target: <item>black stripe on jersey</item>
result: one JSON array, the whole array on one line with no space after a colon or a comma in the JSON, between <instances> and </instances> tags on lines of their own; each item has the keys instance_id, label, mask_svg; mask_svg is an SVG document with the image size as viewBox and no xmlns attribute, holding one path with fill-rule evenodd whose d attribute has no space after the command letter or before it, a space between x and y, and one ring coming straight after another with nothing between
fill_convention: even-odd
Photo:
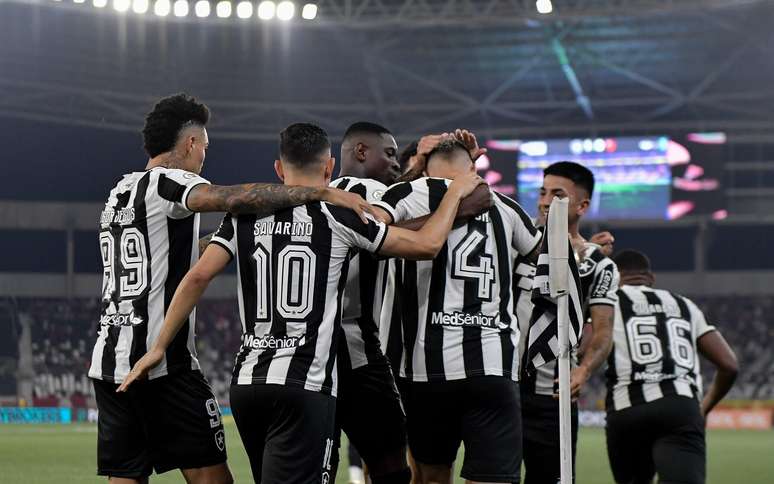
<instances>
[{"instance_id":1,"label":"black stripe on jersey","mask_svg":"<svg viewBox=\"0 0 774 484\"><path fill-rule=\"evenodd\" d=\"M346 177L344 177L334 182L334 187L345 191L351 180L350 178Z\"/></svg>"},{"instance_id":2,"label":"black stripe on jersey","mask_svg":"<svg viewBox=\"0 0 774 484\"><path fill-rule=\"evenodd\" d=\"M634 316L633 307L634 303L623 291L619 291L619 304L622 316L622 320L625 326L630 317ZM632 382L628 387L629 398L632 405L638 405L646 402L645 401L642 385L642 382ZM627 340L628 353L631 364L631 374L644 371L645 366L635 362L630 356L635 354L629 343L630 339L628 336L628 328L624 327L627 335L626 342ZM615 380L609 388L611 392L613 387L616 382Z\"/></svg>"},{"instance_id":3,"label":"black stripe on jersey","mask_svg":"<svg viewBox=\"0 0 774 484\"><path fill-rule=\"evenodd\" d=\"M185 193L186 186L180 184L169 178L164 174L160 174L158 178L158 194L163 198L169 201L178 203L182 201L183 194Z\"/></svg>"},{"instance_id":4,"label":"black stripe on jersey","mask_svg":"<svg viewBox=\"0 0 774 484\"><path fill-rule=\"evenodd\" d=\"M191 266L192 249L194 238L194 225L195 217L193 214L178 220L167 218L167 224L169 245L168 260L168 274L164 287L164 312L165 316L170 305L176 289ZM189 315L169 346L166 351L167 367L170 373L174 370L191 369L191 356L188 346L188 339L191 321Z\"/></svg>"},{"instance_id":5,"label":"black stripe on jersey","mask_svg":"<svg viewBox=\"0 0 774 484\"><path fill-rule=\"evenodd\" d=\"M107 329L101 364L103 378L107 381L115 381L116 356L115 350L122 327L110 325ZM115 239L112 266L114 268L122 267L120 264L120 240L121 226L111 224L109 230ZM128 207L131 191L127 191L116 194L117 202L113 208L117 214L117 212ZM106 310L109 305L114 305L117 312L119 307L119 293L118 289L114 289L110 301L103 301L103 306L101 314L106 314Z\"/></svg>"},{"instance_id":6,"label":"black stripe on jersey","mask_svg":"<svg viewBox=\"0 0 774 484\"><path fill-rule=\"evenodd\" d=\"M257 286L255 261L251 254L255 251L254 238L254 227L257 216L251 214L243 214L236 217L236 235L234 239L234 244L238 265L238 274L241 294L257 294ZM243 345L246 334L254 332L256 321L257 311L255 298L243 298L241 321L243 321ZM235 362L232 378L232 384L236 384L244 361L251 351L250 346L241 346ZM271 284L271 280L267 278L262 278L260 283ZM266 293L271 297L271 287ZM239 250L241 245L246 250Z\"/></svg>"},{"instance_id":7,"label":"black stripe on jersey","mask_svg":"<svg viewBox=\"0 0 774 484\"><path fill-rule=\"evenodd\" d=\"M403 354L402 319L402 291L394 290L392 307L389 309L391 317L385 354L396 376L399 376L402 354ZM399 259L392 259L391 261L387 261L383 276L382 287L386 289L389 275L389 264L395 264L395 273L394 278L395 288L403 288L403 261ZM382 311L389 310L383 307Z\"/></svg>"},{"instance_id":8,"label":"black stripe on jersey","mask_svg":"<svg viewBox=\"0 0 774 484\"><path fill-rule=\"evenodd\" d=\"M279 267L278 258L279 254L291 241L291 236L276 232L272 234L271 261L271 273L272 289L270 293L271 322L270 333L276 338L287 336L287 320L279 314L277 302L281 291L277 282L279 278L278 271ZM253 381L266 381L270 365L278 349L266 349L259 354L252 375ZM275 224L288 223L293 223L293 214L295 209L289 208L275 213L274 218ZM250 246L255 247L252 224L250 228ZM255 308L252 313L254 320L256 313ZM308 343L309 333L305 337ZM256 281L255 271L252 276ZM289 371L286 378L291 378ZM270 323L257 323L261 325Z\"/></svg>"},{"instance_id":9,"label":"black stripe on jersey","mask_svg":"<svg viewBox=\"0 0 774 484\"><path fill-rule=\"evenodd\" d=\"M388 191L386 191L380 201L387 204L394 209L400 201L409 196L413 190L413 186L408 182L402 182L391 186Z\"/></svg>"},{"instance_id":10,"label":"black stripe on jersey","mask_svg":"<svg viewBox=\"0 0 774 484\"><path fill-rule=\"evenodd\" d=\"M510 198L495 191L492 192L506 205L518 214L524 225L530 232L530 234L534 236L538 231L528 214L527 214L519 204Z\"/></svg>"},{"instance_id":11,"label":"black stripe on jersey","mask_svg":"<svg viewBox=\"0 0 774 484\"><path fill-rule=\"evenodd\" d=\"M326 207L335 220L341 224L357 233L368 240L369 242L373 242L379 236L379 228L376 223L372 222L365 224L353 210L346 208L339 207L331 205L326 205Z\"/></svg>"},{"instance_id":12,"label":"black stripe on jersey","mask_svg":"<svg viewBox=\"0 0 774 484\"><path fill-rule=\"evenodd\" d=\"M418 301L417 286L416 282L417 278L417 265L416 261L405 260L403 274L403 286L396 286L396 295L402 292L402 306L400 308L406 358L405 369L406 378L412 379L413 375L413 354L418 331Z\"/></svg>"},{"instance_id":13,"label":"black stripe on jersey","mask_svg":"<svg viewBox=\"0 0 774 484\"><path fill-rule=\"evenodd\" d=\"M479 369L485 367L481 342L482 327L478 326L462 326L463 340L462 346L464 366L467 376L474 376L469 373L469 369ZM463 312L472 315L481 313L482 300L478 295L479 280L467 278L463 283ZM473 255L478 259L474 265L478 265L480 259L486 252L486 245L487 223L476 219L470 219L467 225L467 234L476 231L484 235ZM442 344L436 348L443 348ZM492 288L496 287L496 281Z\"/></svg>"},{"instance_id":14,"label":"black stripe on jersey","mask_svg":"<svg viewBox=\"0 0 774 484\"><path fill-rule=\"evenodd\" d=\"M349 192L354 193L359 195L365 200L367 200L367 190L366 186L362 183L358 183L348 190Z\"/></svg>"},{"instance_id":15,"label":"black stripe on jersey","mask_svg":"<svg viewBox=\"0 0 774 484\"><path fill-rule=\"evenodd\" d=\"M499 312L502 323L510 326L512 323L510 315L510 308L512 304L516 304L516 300L512 303L510 299L511 295L512 276L509 265L510 255L509 246L506 240L504 224L501 215L497 209L490 209L489 214L492 223L498 262L498 268L497 273L502 278L499 282L499 297L500 303ZM512 329L504 331L500 331L500 335L502 351L502 360L504 374L507 374L513 367L516 349L511 339ZM516 292L513 292L515 298Z\"/></svg>"},{"instance_id":16,"label":"black stripe on jersey","mask_svg":"<svg viewBox=\"0 0 774 484\"><path fill-rule=\"evenodd\" d=\"M424 347L426 366L426 372L429 380L436 378L445 379L443 356L444 327L440 325L436 326L432 324L432 315L437 312L444 312L444 307L448 258L448 242L445 242L432 264L427 307L425 330L425 343ZM437 209L446 191L447 187L444 181L439 179L427 178L429 209L431 213ZM416 276L411 279L407 279L411 285L417 285Z\"/></svg>"},{"instance_id":17,"label":"black stripe on jersey","mask_svg":"<svg viewBox=\"0 0 774 484\"><path fill-rule=\"evenodd\" d=\"M313 228L311 239L311 247L316 255L316 262L312 312L303 320L322 322L325 306L330 302L326 300L327 284L330 267L332 232L327 217L323 214L320 203L307 204L305 208L311 220ZM315 356L320 325L307 325L304 345L296 349L289 366L286 379L305 382L310 368ZM336 347L335 345L340 327L340 296L346 283L347 273L343 266L338 285L336 316L332 330L332 347L329 354L328 365L333 365L335 361ZM325 388L332 388L330 373L326 367ZM273 252L277 255L285 244L275 246ZM345 258L347 268L349 258ZM296 210L304 210L303 206ZM277 313L274 317L281 317ZM330 390L323 390L324 394ZM274 290L279 291L279 287Z\"/></svg>"},{"instance_id":18,"label":"black stripe on jersey","mask_svg":"<svg viewBox=\"0 0 774 484\"><path fill-rule=\"evenodd\" d=\"M147 253L148 257L146 269L145 280L148 281L144 293L133 301L133 307L135 314L143 319L146 323L132 327L133 331L129 362L131 367L147 352L146 341L148 330L149 321L148 306L148 296L153 283L151 269L153 254ZM138 182L135 194L134 203L136 226L143 236L145 246L149 252L151 250L147 225L147 207L145 201L148 187L150 183L150 173L146 173ZM185 266L186 270L190 264L188 261ZM170 246L170 254L172 249Z\"/></svg>"},{"instance_id":19,"label":"black stripe on jersey","mask_svg":"<svg viewBox=\"0 0 774 484\"><path fill-rule=\"evenodd\" d=\"M673 375L675 368L675 362L671 353L670 344L670 337L666 322L668 317L662 312L650 313L656 320L656 335L660 342L663 356L661 362L661 374ZM656 305L663 306L664 302L661 299L654 291L644 289L643 293L649 305ZM675 393L674 382L670 379L666 380L662 380L659 384L662 394L667 395Z\"/></svg>"}]
</instances>

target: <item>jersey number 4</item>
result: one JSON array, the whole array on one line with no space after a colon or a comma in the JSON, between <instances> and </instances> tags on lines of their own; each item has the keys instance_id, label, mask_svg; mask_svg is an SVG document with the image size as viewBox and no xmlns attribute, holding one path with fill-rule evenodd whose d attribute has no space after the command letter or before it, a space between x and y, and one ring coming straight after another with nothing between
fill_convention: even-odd
<instances>
[{"instance_id":1,"label":"jersey number 4","mask_svg":"<svg viewBox=\"0 0 774 484\"><path fill-rule=\"evenodd\" d=\"M307 317L313 309L316 262L316 255L308 245L296 244L288 244L277 255L276 282L276 310L285 319L302 319ZM271 256L264 246L259 243L253 254L256 265L257 286L256 303L256 321L268 321L271 309L269 302L272 293L271 288L272 275L271 270Z\"/></svg>"},{"instance_id":2,"label":"jersey number 4","mask_svg":"<svg viewBox=\"0 0 774 484\"><path fill-rule=\"evenodd\" d=\"M657 334L658 323L655 316L639 316L630 318L627 322L626 329L632 360L637 364L645 365L658 362L663 358L667 345L671 356L675 363L683 368L692 369L695 363L695 353L691 338L691 324L687 321L677 318L668 318L665 324L667 331L668 340L667 344L663 345Z\"/></svg>"},{"instance_id":3,"label":"jersey number 4","mask_svg":"<svg viewBox=\"0 0 774 484\"><path fill-rule=\"evenodd\" d=\"M456 279L470 280L478 283L477 295L481 300L492 301L492 290L495 280L493 257L485 252L487 236L476 230L472 230L453 249L452 256L451 276Z\"/></svg>"},{"instance_id":4,"label":"jersey number 4","mask_svg":"<svg viewBox=\"0 0 774 484\"><path fill-rule=\"evenodd\" d=\"M148 283L147 277L148 255L143 235L136 227L127 227L121 232L119 240L119 254L115 253L116 236L110 232L101 232L99 237L103 269L103 286L102 291L103 299L113 299L116 294L119 299L133 298L142 294Z\"/></svg>"}]
</instances>

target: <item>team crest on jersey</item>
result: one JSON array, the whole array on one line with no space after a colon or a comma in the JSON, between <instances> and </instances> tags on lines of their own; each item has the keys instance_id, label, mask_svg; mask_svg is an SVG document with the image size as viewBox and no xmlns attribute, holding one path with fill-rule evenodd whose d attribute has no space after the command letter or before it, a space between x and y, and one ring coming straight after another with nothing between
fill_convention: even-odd
<instances>
[{"instance_id":1,"label":"team crest on jersey","mask_svg":"<svg viewBox=\"0 0 774 484\"><path fill-rule=\"evenodd\" d=\"M223 451L225 447L225 437L223 429L221 429L216 432L215 437L215 442L217 446L220 451Z\"/></svg>"},{"instance_id":2,"label":"team crest on jersey","mask_svg":"<svg viewBox=\"0 0 774 484\"><path fill-rule=\"evenodd\" d=\"M197 175L193 173L189 172L187 172L183 174L183 178L190 179L192 179L196 177Z\"/></svg>"},{"instance_id":3,"label":"team crest on jersey","mask_svg":"<svg viewBox=\"0 0 774 484\"><path fill-rule=\"evenodd\" d=\"M578 267L580 277L584 277L592 273L596 267L597 263L590 258L586 258L579 262Z\"/></svg>"},{"instance_id":4,"label":"team crest on jersey","mask_svg":"<svg viewBox=\"0 0 774 484\"><path fill-rule=\"evenodd\" d=\"M377 200L375 201L381 200L384 194L384 190L375 190L372 194L372 195L373 200Z\"/></svg>"}]
</instances>

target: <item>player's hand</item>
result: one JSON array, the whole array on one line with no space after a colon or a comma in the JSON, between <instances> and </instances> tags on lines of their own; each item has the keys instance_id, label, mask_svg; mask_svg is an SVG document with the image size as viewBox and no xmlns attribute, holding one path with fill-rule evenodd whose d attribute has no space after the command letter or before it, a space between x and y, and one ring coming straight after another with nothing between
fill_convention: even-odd
<instances>
[{"instance_id":1,"label":"player's hand","mask_svg":"<svg viewBox=\"0 0 774 484\"><path fill-rule=\"evenodd\" d=\"M470 219L490 209L493 204L493 195L488 185L484 184L482 185L478 185L469 196L464 199L460 206L458 213L458 218Z\"/></svg>"},{"instance_id":2,"label":"player's hand","mask_svg":"<svg viewBox=\"0 0 774 484\"><path fill-rule=\"evenodd\" d=\"M589 370L584 366L579 366L571 370L570 379L570 389L571 401L574 402L579 398L583 386L584 386L590 375ZM558 393L554 394L554 398L559 398ZM558 383L558 380L554 381Z\"/></svg>"},{"instance_id":3,"label":"player's hand","mask_svg":"<svg viewBox=\"0 0 774 484\"><path fill-rule=\"evenodd\" d=\"M374 207L365 200L360 195L331 187L327 187L324 195L323 200L334 205L341 207L349 208L356 212L364 223L368 224L369 220L365 214L369 214L377 219L377 213Z\"/></svg>"},{"instance_id":4,"label":"player's hand","mask_svg":"<svg viewBox=\"0 0 774 484\"><path fill-rule=\"evenodd\" d=\"M474 172L470 170L467 174L456 176L449 186L448 190L460 199L464 198L471 194L478 186L486 182Z\"/></svg>"},{"instance_id":5,"label":"player's hand","mask_svg":"<svg viewBox=\"0 0 774 484\"><path fill-rule=\"evenodd\" d=\"M143 379L147 376L148 372L160 364L164 356L164 352L159 350L152 349L137 361L123 382L116 391L119 392L126 392L129 386L136 380Z\"/></svg>"},{"instance_id":6,"label":"player's hand","mask_svg":"<svg viewBox=\"0 0 774 484\"><path fill-rule=\"evenodd\" d=\"M446 133L442 134L436 134L423 136L419 141L417 147L417 153L409 159L408 165L404 171L404 172L413 171L424 171L426 167L427 157L437 146L441 142L450 137L450 135Z\"/></svg>"},{"instance_id":7,"label":"player's hand","mask_svg":"<svg viewBox=\"0 0 774 484\"><path fill-rule=\"evenodd\" d=\"M600 246L600 250L605 256L609 257L613 254L615 240L612 234L608 231L605 231L594 234L589 241L596 244Z\"/></svg>"},{"instance_id":8,"label":"player's hand","mask_svg":"<svg viewBox=\"0 0 774 484\"><path fill-rule=\"evenodd\" d=\"M473 161L477 160L481 156L487 152L487 149L479 147L476 137L472 132L462 129L456 129L453 134L455 138L463 144L468 150Z\"/></svg>"}]
</instances>

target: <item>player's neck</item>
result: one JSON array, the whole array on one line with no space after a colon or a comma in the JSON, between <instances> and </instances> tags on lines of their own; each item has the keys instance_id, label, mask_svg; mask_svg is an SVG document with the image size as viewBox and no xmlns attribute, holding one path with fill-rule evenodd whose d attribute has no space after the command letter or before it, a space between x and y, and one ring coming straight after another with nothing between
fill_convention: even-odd
<instances>
[{"instance_id":1,"label":"player's neck","mask_svg":"<svg viewBox=\"0 0 774 484\"><path fill-rule=\"evenodd\" d=\"M291 174L286 172L283 181L285 185L289 185L309 187L324 187L327 185L326 180L324 175L311 175Z\"/></svg>"},{"instance_id":2,"label":"player's neck","mask_svg":"<svg viewBox=\"0 0 774 484\"><path fill-rule=\"evenodd\" d=\"M339 174L340 177L348 176L358 178L371 178L366 175L365 170L361 164L351 160L342 160L341 167Z\"/></svg>"},{"instance_id":3,"label":"player's neck","mask_svg":"<svg viewBox=\"0 0 774 484\"><path fill-rule=\"evenodd\" d=\"M173 169L183 169L184 164L182 160L177 157L174 152L169 152L160 154L155 157L151 158L144 169L149 170L158 167L163 167Z\"/></svg>"}]
</instances>

